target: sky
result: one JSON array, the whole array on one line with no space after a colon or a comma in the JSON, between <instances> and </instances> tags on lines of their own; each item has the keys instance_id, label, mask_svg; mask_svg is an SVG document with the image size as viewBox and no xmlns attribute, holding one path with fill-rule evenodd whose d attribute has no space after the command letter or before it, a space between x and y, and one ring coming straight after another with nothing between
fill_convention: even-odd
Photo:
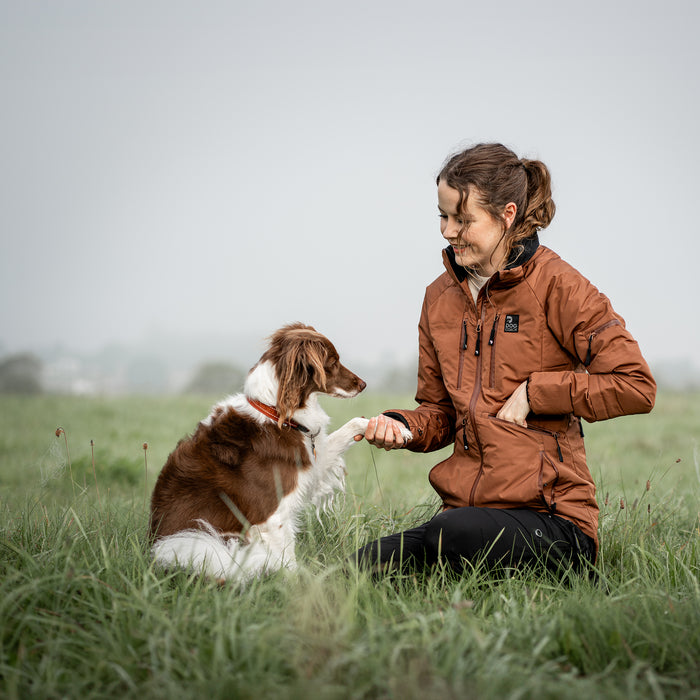
<instances>
[{"instance_id":1,"label":"sky","mask_svg":"<svg viewBox=\"0 0 700 700\"><path fill-rule=\"evenodd\" d=\"M88 353L115 343L127 345L161 338L164 345L202 337L216 343L240 335L264 337L286 322L305 321L330 337L346 361L407 360L417 353L417 325L424 288L443 271L434 179L447 155L481 140L503 142L522 156L544 160L552 174L557 215L540 239L578 269L612 300L651 363L687 359L700 368L700 324L697 320L699 241L696 205L700 181L699 4L695 2L570 2L562 0L522 2L308 1L0 0L0 354L61 346Z\"/></svg>"}]
</instances>

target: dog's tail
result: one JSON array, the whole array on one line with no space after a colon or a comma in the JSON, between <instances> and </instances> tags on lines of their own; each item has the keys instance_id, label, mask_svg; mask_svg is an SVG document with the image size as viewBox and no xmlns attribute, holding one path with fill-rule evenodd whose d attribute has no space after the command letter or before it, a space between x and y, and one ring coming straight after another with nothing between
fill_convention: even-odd
<instances>
[{"instance_id":1,"label":"dog's tail","mask_svg":"<svg viewBox=\"0 0 700 700\"><path fill-rule=\"evenodd\" d=\"M167 569L182 568L219 580L226 580L244 584L256 577L280 568L283 564L282 559L274 557L261 539L256 538L249 542L239 537L223 537L207 522L199 520L200 529L188 529L157 539L153 545L151 551L154 562Z\"/></svg>"}]
</instances>

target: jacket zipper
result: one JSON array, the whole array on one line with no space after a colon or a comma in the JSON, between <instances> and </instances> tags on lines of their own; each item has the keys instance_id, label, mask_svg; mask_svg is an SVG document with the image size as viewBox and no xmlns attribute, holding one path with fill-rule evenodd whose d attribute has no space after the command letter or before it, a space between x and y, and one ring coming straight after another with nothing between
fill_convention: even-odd
<instances>
[{"instance_id":1,"label":"jacket zipper","mask_svg":"<svg viewBox=\"0 0 700 700\"><path fill-rule=\"evenodd\" d=\"M591 349L592 341L595 336L610 327L617 325L622 325L618 319L614 319L609 321L601 326L593 330L590 334L588 340L588 345L586 357L583 364L587 367L589 366L592 360Z\"/></svg>"},{"instance_id":2,"label":"jacket zipper","mask_svg":"<svg viewBox=\"0 0 700 700\"><path fill-rule=\"evenodd\" d=\"M557 433L549 431L545 431L554 437L557 449L558 457L560 463L563 463L563 457L562 452L559 441L559 437Z\"/></svg>"},{"instance_id":3,"label":"jacket zipper","mask_svg":"<svg viewBox=\"0 0 700 700\"><path fill-rule=\"evenodd\" d=\"M551 460L547 459L554 472L554 477L547 482L543 481L542 469L538 476L538 485L541 490L541 499L544 505L551 514L555 514L557 506L554 495L556 486L560 475L558 470ZM545 490L548 486L550 487L551 501L547 502Z\"/></svg>"},{"instance_id":4,"label":"jacket zipper","mask_svg":"<svg viewBox=\"0 0 700 700\"><path fill-rule=\"evenodd\" d=\"M457 389L461 388L462 378L464 359L464 353L467 348L467 341L468 337L467 332L467 326L466 319L463 318L462 329L462 336L460 341L459 356L459 366L457 382Z\"/></svg>"},{"instance_id":5,"label":"jacket zipper","mask_svg":"<svg viewBox=\"0 0 700 700\"><path fill-rule=\"evenodd\" d=\"M476 404L481 390L482 382L481 378L482 362L480 351L480 331L484 321L485 311L484 306L482 301L480 319L477 328L477 348L474 353L477 357L475 384L469 407L469 412L468 416L470 420L477 448L480 454L480 465L471 490L469 500L469 505L474 507L476 489L483 473L483 461L481 458L481 447L477 430L476 422L474 417Z\"/></svg>"},{"instance_id":6,"label":"jacket zipper","mask_svg":"<svg viewBox=\"0 0 700 700\"><path fill-rule=\"evenodd\" d=\"M492 350L491 354L490 377L490 386L493 387L495 375L495 356L493 347L495 343L496 327L501 314L496 314L489 338L488 343ZM469 446L466 427L467 421L464 417L462 423L462 434L464 450L469 451ZM480 333L482 322L481 320L477 326L477 345L475 351L475 355L479 358L480 352ZM462 350L466 350L467 345L466 340L467 336L466 321L463 320L463 339ZM477 362L477 374L480 379L480 362ZM470 414L473 414L473 407L470 407ZM460 380L461 378L461 366L460 368ZM476 426L473 427L476 431Z\"/></svg>"},{"instance_id":7,"label":"jacket zipper","mask_svg":"<svg viewBox=\"0 0 700 700\"><path fill-rule=\"evenodd\" d=\"M497 312L491 331L488 343L491 348L490 373L489 384L490 388L495 387L495 345L496 329L500 316Z\"/></svg>"}]
</instances>

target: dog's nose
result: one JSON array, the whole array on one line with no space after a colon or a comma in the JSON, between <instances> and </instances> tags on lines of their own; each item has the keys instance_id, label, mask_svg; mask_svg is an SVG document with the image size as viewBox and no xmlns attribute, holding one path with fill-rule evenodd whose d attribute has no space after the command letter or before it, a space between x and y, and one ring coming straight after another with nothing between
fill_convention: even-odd
<instances>
[{"instance_id":1,"label":"dog's nose","mask_svg":"<svg viewBox=\"0 0 700 700\"><path fill-rule=\"evenodd\" d=\"M359 382L359 392L361 392L365 389L367 385L366 382L360 379Z\"/></svg>"}]
</instances>

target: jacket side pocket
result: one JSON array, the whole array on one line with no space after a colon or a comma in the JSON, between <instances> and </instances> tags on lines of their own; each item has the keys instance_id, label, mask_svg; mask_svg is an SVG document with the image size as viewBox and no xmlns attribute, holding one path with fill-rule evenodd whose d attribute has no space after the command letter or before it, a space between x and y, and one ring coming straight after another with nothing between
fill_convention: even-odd
<instances>
[{"instance_id":1,"label":"jacket side pocket","mask_svg":"<svg viewBox=\"0 0 700 700\"><path fill-rule=\"evenodd\" d=\"M556 488L559 477L559 471L554 461L543 450L540 454L540 468L538 476L538 483L540 495L543 504L551 514L555 514L556 510Z\"/></svg>"}]
</instances>

